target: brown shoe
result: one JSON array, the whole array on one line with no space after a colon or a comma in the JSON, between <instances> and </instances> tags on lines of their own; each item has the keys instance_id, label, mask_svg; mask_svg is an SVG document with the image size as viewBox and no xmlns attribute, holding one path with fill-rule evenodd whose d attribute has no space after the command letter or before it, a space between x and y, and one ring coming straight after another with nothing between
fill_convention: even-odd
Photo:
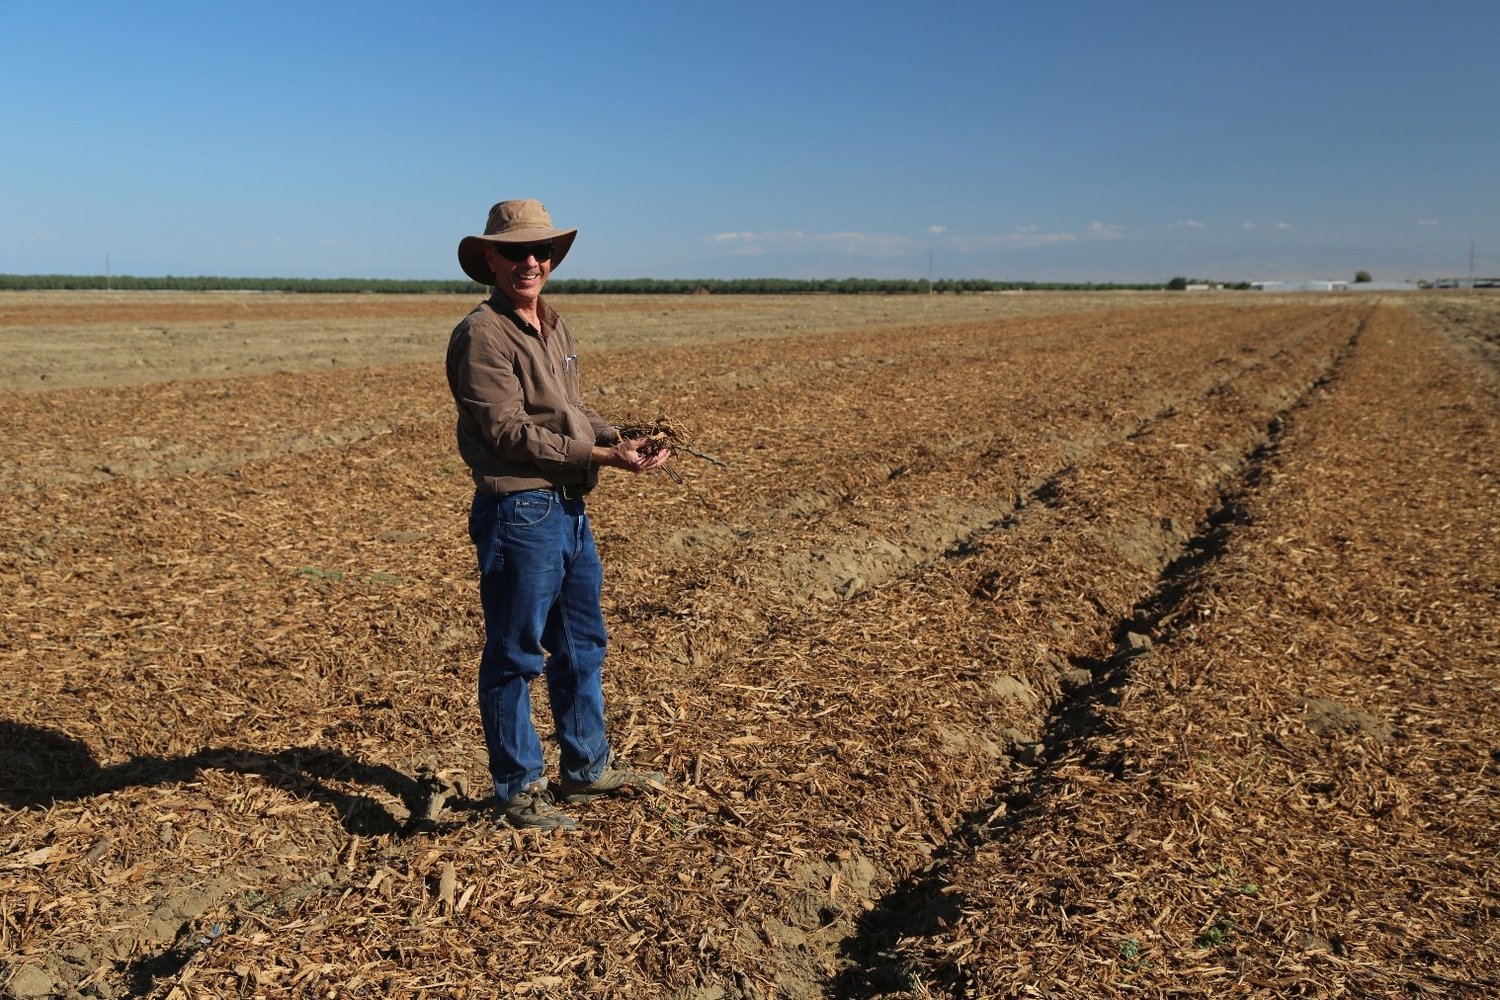
<instances>
[{"instance_id":1,"label":"brown shoe","mask_svg":"<svg viewBox=\"0 0 1500 1000\"><path fill-rule=\"evenodd\" d=\"M576 830L579 826L574 819L553 806L553 797L543 782L539 782L517 793L499 807L501 814L510 825L519 828L551 830L555 829Z\"/></svg>"},{"instance_id":2,"label":"brown shoe","mask_svg":"<svg viewBox=\"0 0 1500 1000\"><path fill-rule=\"evenodd\" d=\"M560 778L558 800L569 803L586 802L602 796L612 795L628 790L634 792L653 788L660 789L665 783L665 774L654 771L639 771L612 760L596 779L585 784Z\"/></svg>"}]
</instances>

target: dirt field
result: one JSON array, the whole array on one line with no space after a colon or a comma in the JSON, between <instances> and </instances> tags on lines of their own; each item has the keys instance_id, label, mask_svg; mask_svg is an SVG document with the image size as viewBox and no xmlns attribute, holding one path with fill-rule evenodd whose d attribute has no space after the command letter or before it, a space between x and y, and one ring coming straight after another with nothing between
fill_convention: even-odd
<instances>
[{"instance_id":1,"label":"dirt field","mask_svg":"<svg viewBox=\"0 0 1500 1000\"><path fill-rule=\"evenodd\" d=\"M481 633L462 470L440 362L448 331L472 302L438 297L7 293L0 311L0 997L837 997L1490 996L1500 994L1500 476L1500 296L996 295L931 298L558 298L580 338L585 384L598 410L621 421L670 414L717 463L683 456L680 477L607 475L589 504L606 567L611 731L620 753L670 775L667 793L582 806L580 834L511 831L489 816L473 679Z\"/></svg>"}]
</instances>

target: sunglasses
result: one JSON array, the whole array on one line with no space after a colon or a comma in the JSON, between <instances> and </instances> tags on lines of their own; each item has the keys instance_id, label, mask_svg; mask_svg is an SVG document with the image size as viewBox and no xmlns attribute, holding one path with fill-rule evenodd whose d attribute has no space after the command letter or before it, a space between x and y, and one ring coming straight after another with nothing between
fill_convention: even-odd
<instances>
[{"instance_id":1,"label":"sunglasses","mask_svg":"<svg viewBox=\"0 0 1500 1000\"><path fill-rule=\"evenodd\" d=\"M552 242L532 244L516 244L496 243L492 244L498 253L509 261L518 263L523 262L529 257L533 257L539 262L545 262L551 260L555 252L555 247Z\"/></svg>"}]
</instances>

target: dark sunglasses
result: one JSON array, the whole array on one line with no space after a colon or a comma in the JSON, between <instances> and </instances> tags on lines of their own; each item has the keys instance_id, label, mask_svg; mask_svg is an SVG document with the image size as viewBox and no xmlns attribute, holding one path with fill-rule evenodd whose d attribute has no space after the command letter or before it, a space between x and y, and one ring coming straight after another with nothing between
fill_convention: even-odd
<instances>
[{"instance_id":1,"label":"dark sunglasses","mask_svg":"<svg viewBox=\"0 0 1500 1000\"><path fill-rule=\"evenodd\" d=\"M518 263L523 262L529 257L534 257L539 262L545 262L551 260L555 252L554 243L520 244L497 243L493 244L498 253L507 260Z\"/></svg>"}]
</instances>

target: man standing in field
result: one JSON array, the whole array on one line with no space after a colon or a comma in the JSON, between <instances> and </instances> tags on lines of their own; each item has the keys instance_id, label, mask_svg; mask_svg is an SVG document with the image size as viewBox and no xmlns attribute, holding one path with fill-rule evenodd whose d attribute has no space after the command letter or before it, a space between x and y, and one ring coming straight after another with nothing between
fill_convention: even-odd
<instances>
[{"instance_id":1,"label":"man standing in field","mask_svg":"<svg viewBox=\"0 0 1500 1000\"><path fill-rule=\"evenodd\" d=\"M555 806L661 782L661 773L635 771L614 762L606 732L602 680L607 638L601 605L602 569L585 510L585 498L605 466L638 473L664 465L671 453L640 455L641 440L622 440L617 430L581 401L578 359L570 329L542 297L542 289L575 240L577 229L556 229L540 201L505 200L492 207L483 235L463 238L457 254L464 273L494 291L453 330L447 354L447 378L457 406L457 443L476 486L468 527L477 552L486 638L479 669L479 702L496 799L503 815L513 826L576 829L575 821ZM544 673L560 756L556 794L543 775L542 747L531 716L530 682Z\"/></svg>"}]
</instances>

